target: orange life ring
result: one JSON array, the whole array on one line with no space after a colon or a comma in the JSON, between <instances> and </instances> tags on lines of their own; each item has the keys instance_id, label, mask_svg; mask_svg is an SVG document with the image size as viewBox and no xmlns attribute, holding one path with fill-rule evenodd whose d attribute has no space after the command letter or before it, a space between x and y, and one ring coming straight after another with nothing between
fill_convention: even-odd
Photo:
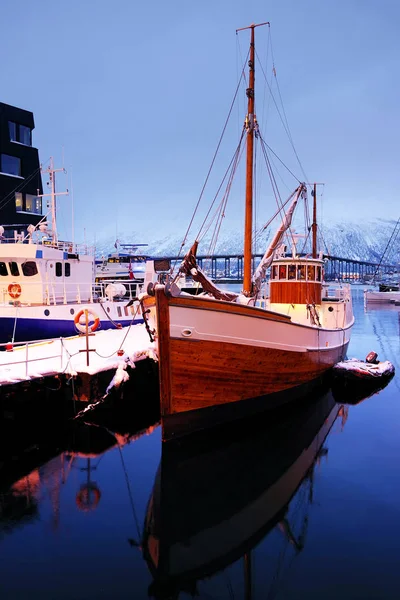
<instances>
[{"instance_id":1,"label":"orange life ring","mask_svg":"<svg viewBox=\"0 0 400 600\"><path fill-rule=\"evenodd\" d=\"M88 483L90 484L82 486L80 490L76 496L76 503L79 509L86 512L95 509L97 506L101 497L101 493L97 486L93 483Z\"/></svg>"},{"instance_id":2,"label":"orange life ring","mask_svg":"<svg viewBox=\"0 0 400 600\"><path fill-rule=\"evenodd\" d=\"M91 333L97 330L100 324L100 320L98 316L92 311L86 308L88 315L88 321L93 321L93 323L88 325L88 332ZM74 316L74 322L76 329L82 333L86 333L86 322L82 323L81 319L85 314L85 310L81 310Z\"/></svg>"},{"instance_id":3,"label":"orange life ring","mask_svg":"<svg viewBox=\"0 0 400 600\"><path fill-rule=\"evenodd\" d=\"M8 287L8 292L11 298L16 299L20 297L22 290L21 285L18 283L10 283Z\"/></svg>"}]
</instances>

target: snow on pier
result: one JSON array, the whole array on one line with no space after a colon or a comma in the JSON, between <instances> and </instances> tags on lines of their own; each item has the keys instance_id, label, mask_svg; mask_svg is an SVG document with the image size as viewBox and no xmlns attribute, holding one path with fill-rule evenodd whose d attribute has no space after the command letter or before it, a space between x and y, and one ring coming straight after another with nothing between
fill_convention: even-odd
<instances>
[{"instance_id":1,"label":"snow on pier","mask_svg":"<svg viewBox=\"0 0 400 600\"><path fill-rule=\"evenodd\" d=\"M62 374L72 376L80 374L94 375L102 371L115 370L122 371L127 365L134 366L135 362L148 358L158 360L154 343L150 341L149 335L144 325L137 325L114 330L99 331L86 337L85 335L26 343L12 345L8 344L1 345L0 360L0 385L8 385L34 379Z\"/></svg>"}]
</instances>

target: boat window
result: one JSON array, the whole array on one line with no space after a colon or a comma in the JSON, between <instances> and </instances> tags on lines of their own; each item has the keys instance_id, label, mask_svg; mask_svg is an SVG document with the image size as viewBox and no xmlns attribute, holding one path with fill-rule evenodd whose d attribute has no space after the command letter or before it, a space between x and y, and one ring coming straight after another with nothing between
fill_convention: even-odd
<instances>
[{"instance_id":1,"label":"boat window","mask_svg":"<svg viewBox=\"0 0 400 600\"><path fill-rule=\"evenodd\" d=\"M125 316L128 316L128 307L126 306L125 305L124 310Z\"/></svg>"},{"instance_id":2,"label":"boat window","mask_svg":"<svg viewBox=\"0 0 400 600\"><path fill-rule=\"evenodd\" d=\"M274 265L272 268L272 279L277 279L278 277L278 269L277 265Z\"/></svg>"},{"instance_id":3,"label":"boat window","mask_svg":"<svg viewBox=\"0 0 400 600\"><path fill-rule=\"evenodd\" d=\"M36 275L38 272L37 266L35 261L27 261L21 265L21 268L24 276L28 277Z\"/></svg>"},{"instance_id":4,"label":"boat window","mask_svg":"<svg viewBox=\"0 0 400 600\"><path fill-rule=\"evenodd\" d=\"M288 268L288 278L289 280L293 280L296 279L296 266L294 265L289 265Z\"/></svg>"},{"instance_id":5,"label":"boat window","mask_svg":"<svg viewBox=\"0 0 400 600\"><path fill-rule=\"evenodd\" d=\"M315 280L315 266L313 265L307 265L307 278L309 281L313 280L311 281Z\"/></svg>"},{"instance_id":6,"label":"boat window","mask_svg":"<svg viewBox=\"0 0 400 600\"><path fill-rule=\"evenodd\" d=\"M7 267L5 262L0 262L0 276L7 276L8 274Z\"/></svg>"},{"instance_id":7,"label":"boat window","mask_svg":"<svg viewBox=\"0 0 400 600\"><path fill-rule=\"evenodd\" d=\"M9 262L9 268L11 275L15 277L20 275L18 267L18 264L15 262Z\"/></svg>"},{"instance_id":8,"label":"boat window","mask_svg":"<svg viewBox=\"0 0 400 600\"><path fill-rule=\"evenodd\" d=\"M62 275L62 263L60 262L56 262L55 267L55 273L56 277L61 277Z\"/></svg>"},{"instance_id":9,"label":"boat window","mask_svg":"<svg viewBox=\"0 0 400 600\"><path fill-rule=\"evenodd\" d=\"M70 266L71 267L70 263L66 262L65 265L65 277L69 277L71 272Z\"/></svg>"},{"instance_id":10,"label":"boat window","mask_svg":"<svg viewBox=\"0 0 400 600\"><path fill-rule=\"evenodd\" d=\"M297 268L297 279L300 280L305 280L305 265L298 265Z\"/></svg>"},{"instance_id":11,"label":"boat window","mask_svg":"<svg viewBox=\"0 0 400 600\"><path fill-rule=\"evenodd\" d=\"M287 277L286 272L287 266L285 265L279 265L279 279L286 279Z\"/></svg>"},{"instance_id":12,"label":"boat window","mask_svg":"<svg viewBox=\"0 0 400 600\"><path fill-rule=\"evenodd\" d=\"M1 172L12 175L21 176L21 162L20 158L13 156L5 154L0 154L0 160L1 164L0 167Z\"/></svg>"},{"instance_id":13,"label":"boat window","mask_svg":"<svg viewBox=\"0 0 400 600\"><path fill-rule=\"evenodd\" d=\"M117 312L119 317L123 316L122 315L121 307L119 306L117 306Z\"/></svg>"},{"instance_id":14,"label":"boat window","mask_svg":"<svg viewBox=\"0 0 400 600\"><path fill-rule=\"evenodd\" d=\"M321 281L321 267L319 266L317 266L317 274L316 279L317 281Z\"/></svg>"}]
</instances>

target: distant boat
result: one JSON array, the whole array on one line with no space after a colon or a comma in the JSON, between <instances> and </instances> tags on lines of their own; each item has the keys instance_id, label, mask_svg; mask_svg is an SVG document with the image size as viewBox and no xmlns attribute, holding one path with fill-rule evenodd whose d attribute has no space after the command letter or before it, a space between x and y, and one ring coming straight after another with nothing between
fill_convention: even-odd
<instances>
[{"instance_id":1,"label":"distant boat","mask_svg":"<svg viewBox=\"0 0 400 600\"><path fill-rule=\"evenodd\" d=\"M199 594L198 584L243 557L245 566L249 567L251 554L262 539L276 527L281 529L291 555L300 553L305 545L306 529L313 496L313 471L318 460L327 453L324 443L336 419L341 415L345 420L347 409L336 403L330 390L321 395L274 418L243 428L228 426L224 433L194 442L189 437L182 446L162 444L162 457L146 512L143 540L140 545L153 578L148 591L149 596L157 598L178 598L183 591L195 596ZM290 502L296 502L296 523L291 523ZM304 506L300 506L296 493L305 485L305 493L301 495ZM242 596L250 599L251 576L248 572L247 593Z\"/></svg>"},{"instance_id":2,"label":"distant boat","mask_svg":"<svg viewBox=\"0 0 400 600\"><path fill-rule=\"evenodd\" d=\"M73 335L85 331L87 318L89 331L113 328L143 322L140 307L127 306L128 301L138 294L138 283L129 279L115 283L111 280L94 284L94 250L86 245L60 240L57 233L56 208L55 170L52 163L47 171L50 175L51 189L51 223L44 217L37 226L29 225L27 235L0 226L0 345L10 342L35 340Z\"/></svg>"},{"instance_id":3,"label":"distant boat","mask_svg":"<svg viewBox=\"0 0 400 600\"><path fill-rule=\"evenodd\" d=\"M378 290L374 289L365 289L364 294L364 299L365 303L393 303L400 302L400 289L399 278L398 274L394 280L393 278L395 274L391 273L390 279L386 281L381 281L378 285ZM379 271L379 268L385 257L391 249L398 236L400 229L400 217L396 223L379 262L371 282L374 283Z\"/></svg>"},{"instance_id":4,"label":"distant boat","mask_svg":"<svg viewBox=\"0 0 400 600\"><path fill-rule=\"evenodd\" d=\"M143 282L146 268L146 262L150 257L137 251L142 247L148 246L145 244L133 244L119 243L118 240L115 244L116 251L101 259L96 261L95 277L97 282L105 279L118 280L116 279L137 280Z\"/></svg>"},{"instance_id":5,"label":"distant boat","mask_svg":"<svg viewBox=\"0 0 400 600\"><path fill-rule=\"evenodd\" d=\"M204 292L193 297L185 293L176 284L150 286L143 300L149 327L155 334L158 348L163 439L184 435L194 429L211 425L220 420L235 418L245 413L271 408L291 396L285 393L279 396L274 394L314 382L335 364L345 358L354 321L350 285L328 284L324 282L324 261L317 247L316 183L313 187L313 220L307 230L312 232L312 251L306 256L297 250L296 237L290 228L295 207L302 200L307 204L307 185L301 182L280 208L284 218L256 270L252 275L253 199L254 147L256 141L261 143L262 152L268 152L257 122L254 97L255 67L255 25L251 25L248 86L246 91L248 105L240 140L247 140L244 242L244 277L242 294L238 294L217 288L202 272L196 261L197 239L183 260L180 271L201 283ZM270 269L269 296L265 296L263 286L267 276ZM292 241L291 252L287 254L284 235ZM239 161L241 150L240 142L235 154Z\"/></svg>"}]
</instances>

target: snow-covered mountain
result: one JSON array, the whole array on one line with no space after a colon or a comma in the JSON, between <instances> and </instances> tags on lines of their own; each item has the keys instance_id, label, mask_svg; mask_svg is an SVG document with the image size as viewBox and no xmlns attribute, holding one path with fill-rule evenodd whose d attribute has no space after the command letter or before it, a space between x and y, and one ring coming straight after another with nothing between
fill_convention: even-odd
<instances>
[{"instance_id":1,"label":"snow-covered mountain","mask_svg":"<svg viewBox=\"0 0 400 600\"><path fill-rule=\"evenodd\" d=\"M377 218L372 221L361 221L357 223L337 223L330 225L325 225L319 229L320 245L324 252L339 257L372 262L379 262L384 254L384 263L398 264L400 257L400 237L392 236L396 224L395 220ZM182 236L175 233L158 238L154 230L150 232L127 230L119 233L117 238L123 243L147 243L149 246L142 248L143 253L154 256L178 256L182 243ZM221 234L215 247L214 254L243 254L243 235L241 231L232 230ZM99 258L115 251L115 235L96 240L96 256ZM262 253L267 245L272 232L268 229L258 241L257 252ZM198 255L208 254L209 249L209 240L199 245ZM194 239L190 239L184 246L182 250L187 250Z\"/></svg>"}]
</instances>

